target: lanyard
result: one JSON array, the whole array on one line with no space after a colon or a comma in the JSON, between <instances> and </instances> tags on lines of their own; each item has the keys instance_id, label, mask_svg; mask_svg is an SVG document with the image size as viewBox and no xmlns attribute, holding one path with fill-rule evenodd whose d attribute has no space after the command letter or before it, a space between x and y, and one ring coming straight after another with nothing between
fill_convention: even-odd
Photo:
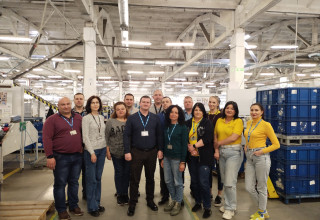
<instances>
[{"instance_id":1,"label":"lanyard","mask_svg":"<svg viewBox=\"0 0 320 220\"><path fill-rule=\"evenodd\" d=\"M169 136L169 130L170 130L168 126L168 129L167 129L169 144L174 130L177 124L178 123L176 123L173 128Z\"/></svg>"},{"instance_id":2,"label":"lanyard","mask_svg":"<svg viewBox=\"0 0 320 220\"><path fill-rule=\"evenodd\" d=\"M73 117L71 117L72 121L71 123L63 116L61 114L61 116L69 125L72 129L73 131Z\"/></svg>"},{"instance_id":3,"label":"lanyard","mask_svg":"<svg viewBox=\"0 0 320 220\"><path fill-rule=\"evenodd\" d=\"M190 137L194 135L199 125L203 118L203 116L196 125L194 121L192 122L192 126L193 132L191 136L188 137Z\"/></svg>"},{"instance_id":4,"label":"lanyard","mask_svg":"<svg viewBox=\"0 0 320 220\"><path fill-rule=\"evenodd\" d=\"M252 122L249 129L248 134L248 144L250 140L250 137L252 133L259 124L261 121L262 119L262 117L256 125L251 132L250 132L253 122L252 120Z\"/></svg>"},{"instance_id":5,"label":"lanyard","mask_svg":"<svg viewBox=\"0 0 320 220\"><path fill-rule=\"evenodd\" d=\"M160 106L159 111L160 112L158 112L156 107L154 103L154 106L156 114L160 113L162 108L162 105Z\"/></svg>"},{"instance_id":6,"label":"lanyard","mask_svg":"<svg viewBox=\"0 0 320 220\"><path fill-rule=\"evenodd\" d=\"M98 127L99 133L100 135L101 123L100 118L98 114L99 121L99 125L97 122L94 116L91 114L94 120Z\"/></svg>"},{"instance_id":7,"label":"lanyard","mask_svg":"<svg viewBox=\"0 0 320 220\"><path fill-rule=\"evenodd\" d=\"M144 128L144 131L148 123L149 119L149 113L147 119L146 123L145 125L141 116L140 111L138 111L139 116L141 120L142 124Z\"/></svg>"}]
</instances>

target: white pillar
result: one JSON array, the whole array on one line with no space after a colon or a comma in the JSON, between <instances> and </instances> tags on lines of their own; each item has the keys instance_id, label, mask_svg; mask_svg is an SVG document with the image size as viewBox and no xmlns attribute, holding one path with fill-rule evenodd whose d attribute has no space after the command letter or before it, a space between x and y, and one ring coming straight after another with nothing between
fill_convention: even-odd
<instances>
[{"instance_id":1,"label":"white pillar","mask_svg":"<svg viewBox=\"0 0 320 220\"><path fill-rule=\"evenodd\" d=\"M230 61L230 65L229 72L230 76L229 89L244 89L244 73L245 55L244 38L245 34L243 29L239 28L238 27L233 35L231 40Z\"/></svg>"},{"instance_id":2,"label":"white pillar","mask_svg":"<svg viewBox=\"0 0 320 220\"><path fill-rule=\"evenodd\" d=\"M121 101L123 98L123 82L121 81L119 81L119 100L117 101Z\"/></svg>"},{"instance_id":3,"label":"white pillar","mask_svg":"<svg viewBox=\"0 0 320 220\"><path fill-rule=\"evenodd\" d=\"M92 23L87 23L83 30L84 50L84 78L83 89L83 93L86 99L87 99L91 96L97 94L96 83L96 33L93 27L92 28Z\"/></svg>"},{"instance_id":4,"label":"white pillar","mask_svg":"<svg viewBox=\"0 0 320 220\"><path fill-rule=\"evenodd\" d=\"M73 94L75 95L77 92L77 81L73 81Z\"/></svg>"},{"instance_id":5,"label":"white pillar","mask_svg":"<svg viewBox=\"0 0 320 220\"><path fill-rule=\"evenodd\" d=\"M165 95L165 83L163 81L161 84L161 90L163 94L164 97Z\"/></svg>"}]
</instances>

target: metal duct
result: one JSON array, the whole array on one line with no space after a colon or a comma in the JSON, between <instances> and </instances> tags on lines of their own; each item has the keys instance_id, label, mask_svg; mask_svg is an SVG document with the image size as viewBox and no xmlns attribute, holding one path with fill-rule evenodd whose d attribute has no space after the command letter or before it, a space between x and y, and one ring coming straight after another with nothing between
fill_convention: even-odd
<instances>
[{"instance_id":1,"label":"metal duct","mask_svg":"<svg viewBox=\"0 0 320 220\"><path fill-rule=\"evenodd\" d=\"M118 0L119 15L120 19L120 23L121 37L121 41L128 41L129 39L129 13L128 4L128 0ZM130 45L125 45L128 46Z\"/></svg>"}]
</instances>

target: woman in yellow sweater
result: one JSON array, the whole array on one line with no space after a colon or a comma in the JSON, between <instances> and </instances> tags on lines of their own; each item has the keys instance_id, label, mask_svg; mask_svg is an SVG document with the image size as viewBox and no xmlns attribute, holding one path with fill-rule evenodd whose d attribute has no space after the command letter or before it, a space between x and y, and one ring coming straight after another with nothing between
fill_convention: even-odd
<instances>
[{"instance_id":1,"label":"woman in yellow sweater","mask_svg":"<svg viewBox=\"0 0 320 220\"><path fill-rule=\"evenodd\" d=\"M259 209L257 212L250 216L250 220L263 220L270 217L269 216L266 209L267 203L267 182L269 174L271 164L270 157L269 153L279 148L280 146L279 142L270 123L263 120L264 112L263 105L256 103L251 105L250 109L250 113L252 120L247 121L247 127L244 133L246 141L245 149L247 160L246 164L245 177L245 182L246 190L250 193L252 197L258 204ZM272 144L271 146L266 147L266 139L269 138Z\"/></svg>"}]
</instances>

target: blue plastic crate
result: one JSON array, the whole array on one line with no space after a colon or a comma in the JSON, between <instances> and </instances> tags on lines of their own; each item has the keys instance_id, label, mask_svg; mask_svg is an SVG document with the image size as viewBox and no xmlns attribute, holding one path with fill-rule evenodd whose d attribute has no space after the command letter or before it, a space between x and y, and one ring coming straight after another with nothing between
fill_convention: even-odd
<instances>
[{"instance_id":1,"label":"blue plastic crate","mask_svg":"<svg viewBox=\"0 0 320 220\"><path fill-rule=\"evenodd\" d=\"M278 104L294 103L297 104L311 104L315 103L319 104L320 98L320 89L318 88L287 88L283 89L279 89L278 92Z\"/></svg>"},{"instance_id":2,"label":"blue plastic crate","mask_svg":"<svg viewBox=\"0 0 320 220\"><path fill-rule=\"evenodd\" d=\"M261 104L269 104L268 101L268 94L269 90L264 90L266 91L261 91Z\"/></svg>"},{"instance_id":3,"label":"blue plastic crate","mask_svg":"<svg viewBox=\"0 0 320 220\"><path fill-rule=\"evenodd\" d=\"M275 132L278 133L288 135L319 135L319 121L317 120L310 121L309 119L300 119L296 120L272 120L274 124L271 125L276 126L278 127L274 127Z\"/></svg>"},{"instance_id":4,"label":"blue plastic crate","mask_svg":"<svg viewBox=\"0 0 320 220\"><path fill-rule=\"evenodd\" d=\"M272 90L268 90L268 104L277 104L278 102L278 89L274 89Z\"/></svg>"},{"instance_id":5,"label":"blue plastic crate","mask_svg":"<svg viewBox=\"0 0 320 220\"><path fill-rule=\"evenodd\" d=\"M319 195L320 191L319 179L313 178L308 179L302 178L285 178L285 177L281 175L276 175L278 176L270 176L270 177L277 192L286 195L309 195L313 194L314 195Z\"/></svg>"},{"instance_id":6,"label":"blue plastic crate","mask_svg":"<svg viewBox=\"0 0 320 220\"><path fill-rule=\"evenodd\" d=\"M278 109L278 105L273 105L274 104L270 105L266 105L265 110L265 116L266 118L270 118L271 119L276 117L277 115Z\"/></svg>"},{"instance_id":7,"label":"blue plastic crate","mask_svg":"<svg viewBox=\"0 0 320 220\"><path fill-rule=\"evenodd\" d=\"M320 104L287 104L285 105L279 105L277 106L277 110L275 112L278 118L284 120L293 120L300 119L319 120L320 115L319 114Z\"/></svg>"},{"instance_id":8,"label":"blue plastic crate","mask_svg":"<svg viewBox=\"0 0 320 220\"><path fill-rule=\"evenodd\" d=\"M256 100L258 103L262 103L262 91L257 91L256 94Z\"/></svg>"},{"instance_id":9,"label":"blue plastic crate","mask_svg":"<svg viewBox=\"0 0 320 220\"><path fill-rule=\"evenodd\" d=\"M314 162L294 161L283 161L275 159L274 160L273 158L271 163L272 169L270 170L270 174L272 170L272 175L282 175L287 178L318 178L319 180L320 172L320 163L318 162Z\"/></svg>"},{"instance_id":10,"label":"blue plastic crate","mask_svg":"<svg viewBox=\"0 0 320 220\"><path fill-rule=\"evenodd\" d=\"M320 163L320 145L319 143L311 144L307 143L300 146L293 146L281 145L279 149L275 151L272 152L272 159L274 159L284 161L290 161L295 162L293 161L300 162L316 162Z\"/></svg>"}]
</instances>

